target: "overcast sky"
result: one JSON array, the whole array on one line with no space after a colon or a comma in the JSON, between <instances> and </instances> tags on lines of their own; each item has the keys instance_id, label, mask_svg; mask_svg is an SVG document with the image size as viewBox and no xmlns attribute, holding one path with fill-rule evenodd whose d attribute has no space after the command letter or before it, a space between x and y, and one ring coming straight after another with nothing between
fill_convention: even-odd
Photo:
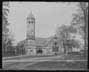
<instances>
[{"instance_id":1,"label":"overcast sky","mask_svg":"<svg viewBox=\"0 0 89 72\"><path fill-rule=\"evenodd\" d=\"M76 3L69 4L71 5L61 2L63 3L57 2L59 3L53 2L10 2L10 6L9 19L8 18L10 25L11 23L10 28L11 30L15 36L16 42L23 40L26 38L26 25L27 27L26 21L26 17L30 14L31 10L36 20L35 27L36 25L35 33L36 37L49 37L53 35L54 35L55 31L57 27L63 24L70 24L70 23L72 19L72 13L76 12L77 6L76 8Z\"/></svg>"}]
</instances>

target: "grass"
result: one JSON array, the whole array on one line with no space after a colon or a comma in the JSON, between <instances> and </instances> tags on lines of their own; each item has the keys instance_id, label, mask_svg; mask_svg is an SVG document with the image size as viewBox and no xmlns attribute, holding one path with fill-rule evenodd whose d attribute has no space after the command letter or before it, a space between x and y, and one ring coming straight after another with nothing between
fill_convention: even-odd
<instances>
[{"instance_id":1,"label":"grass","mask_svg":"<svg viewBox=\"0 0 89 72\"><path fill-rule=\"evenodd\" d=\"M16 69L14 70L19 69L21 68L25 66L23 65L29 64L29 65L33 62L18 62L12 63L8 62L7 64L6 62L4 66L3 64L3 69Z\"/></svg>"},{"instance_id":2,"label":"grass","mask_svg":"<svg viewBox=\"0 0 89 72\"><path fill-rule=\"evenodd\" d=\"M84 62L55 62L57 61L53 62L51 61L48 61L44 62L39 62L30 66L28 66L27 65L26 70L54 70L67 69L87 69L87 62L86 61Z\"/></svg>"},{"instance_id":3,"label":"grass","mask_svg":"<svg viewBox=\"0 0 89 72\"><path fill-rule=\"evenodd\" d=\"M4 63L3 67L6 69L16 69L14 70L19 69L22 67L24 66L22 65L26 65L24 68L24 69L29 70L54 70L67 69L87 69L87 61L75 61L71 62L61 61L60 62L56 61L46 61L42 62L38 62L34 64L30 65L31 62L22 62L10 63L6 62L8 63ZM87 54L83 53L84 54L76 53L70 53L67 55L65 55L61 58L54 58L54 60L68 60L66 59L71 60L87 60L87 56L88 58ZM30 58L43 57L51 57L49 56L22 56L22 57L8 58L6 59L26 59Z\"/></svg>"},{"instance_id":4,"label":"grass","mask_svg":"<svg viewBox=\"0 0 89 72\"><path fill-rule=\"evenodd\" d=\"M74 69L78 69L79 71L79 69L83 70L81 69L86 70L87 68L87 61L83 61L81 62L79 61L75 62L77 61L72 62L68 62L64 61L66 62L62 61L60 62L54 61L46 61L42 62L38 62L31 65L32 62L22 62L10 63L6 64L6 62L3 68L5 69L12 70L22 70L20 69L25 70L57 70L64 69L62 70L66 69L70 69L68 70Z\"/></svg>"}]
</instances>

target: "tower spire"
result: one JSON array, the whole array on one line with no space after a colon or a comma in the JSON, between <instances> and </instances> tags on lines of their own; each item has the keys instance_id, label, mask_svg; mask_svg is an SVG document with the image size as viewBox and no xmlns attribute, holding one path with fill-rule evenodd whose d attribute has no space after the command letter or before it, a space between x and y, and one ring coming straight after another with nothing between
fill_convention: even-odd
<instances>
[{"instance_id":1,"label":"tower spire","mask_svg":"<svg viewBox=\"0 0 89 72\"><path fill-rule=\"evenodd\" d=\"M35 18L33 14L32 15L32 11L31 11L27 18L27 39L31 39L34 40L35 38Z\"/></svg>"},{"instance_id":2,"label":"tower spire","mask_svg":"<svg viewBox=\"0 0 89 72\"><path fill-rule=\"evenodd\" d=\"M28 20L31 19L35 19L34 15L33 14L31 10L30 13L27 18Z\"/></svg>"}]
</instances>

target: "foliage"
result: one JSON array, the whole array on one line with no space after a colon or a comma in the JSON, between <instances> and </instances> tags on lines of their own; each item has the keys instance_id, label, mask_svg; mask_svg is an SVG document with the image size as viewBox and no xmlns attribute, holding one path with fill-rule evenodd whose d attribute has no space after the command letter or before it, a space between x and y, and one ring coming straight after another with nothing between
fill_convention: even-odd
<instances>
[{"instance_id":1,"label":"foliage","mask_svg":"<svg viewBox=\"0 0 89 72\"><path fill-rule=\"evenodd\" d=\"M68 40L67 39L65 43L64 41L65 46L69 47L67 48L73 48L71 47L76 48L80 48L80 44L79 44L78 40L72 39Z\"/></svg>"},{"instance_id":2,"label":"foliage","mask_svg":"<svg viewBox=\"0 0 89 72\"><path fill-rule=\"evenodd\" d=\"M88 9L89 5L88 7L88 2L79 2L78 5L78 13L74 14L73 15L72 25L76 25L78 30L79 29L81 28L82 32L83 33L85 33L84 37L85 43L86 44L87 44L88 36ZM83 34L82 34L82 35L83 35Z\"/></svg>"},{"instance_id":3,"label":"foliage","mask_svg":"<svg viewBox=\"0 0 89 72\"><path fill-rule=\"evenodd\" d=\"M79 48L80 47L78 42L76 40L70 39L70 33L77 33L76 27L75 29L72 25L66 26L68 25L63 25L60 27L58 27L56 34L61 44L64 49L64 53L68 53L67 52L70 48L72 51L72 47L76 47Z\"/></svg>"},{"instance_id":4,"label":"foliage","mask_svg":"<svg viewBox=\"0 0 89 72\"><path fill-rule=\"evenodd\" d=\"M9 6L9 2L3 2L2 16L2 23L3 21L2 28L2 55L5 56L13 56L14 54L14 47L12 45L13 38L10 38L11 34L10 36L10 32L8 27L9 25L8 20Z\"/></svg>"},{"instance_id":5,"label":"foliage","mask_svg":"<svg viewBox=\"0 0 89 72\"><path fill-rule=\"evenodd\" d=\"M26 52L24 44L20 42L20 43L17 44L16 49L16 54L19 55L24 55Z\"/></svg>"},{"instance_id":6,"label":"foliage","mask_svg":"<svg viewBox=\"0 0 89 72\"><path fill-rule=\"evenodd\" d=\"M2 16L3 22L2 26L3 26L2 34L3 42L7 41L9 29L7 27L9 24L7 18L8 10L9 9L5 8L6 4L4 2L3 4L3 15ZM9 5L7 5L7 6L8 6Z\"/></svg>"},{"instance_id":7,"label":"foliage","mask_svg":"<svg viewBox=\"0 0 89 72\"><path fill-rule=\"evenodd\" d=\"M72 25L69 26L65 25L61 25L63 26L58 27L56 32L57 36L58 38L59 36L59 38L64 40L69 38L70 37L69 33L76 33L77 31L75 28L74 29Z\"/></svg>"},{"instance_id":8,"label":"foliage","mask_svg":"<svg viewBox=\"0 0 89 72\"><path fill-rule=\"evenodd\" d=\"M3 45L2 52L2 56L14 56L15 54L15 49L13 45L12 47L12 40L9 39L7 43L5 45L5 43L1 45Z\"/></svg>"},{"instance_id":9,"label":"foliage","mask_svg":"<svg viewBox=\"0 0 89 72\"><path fill-rule=\"evenodd\" d=\"M3 37L2 44L3 45L2 52L4 56L7 50L7 46L8 38L8 31L9 31L7 27L8 25L7 17L8 11L9 10L5 8L6 6L5 2L4 4L3 2L3 11L2 9L3 13L2 17L3 21L2 28L3 26L2 35L2 39ZM8 6L8 5L7 4L7 6Z\"/></svg>"}]
</instances>

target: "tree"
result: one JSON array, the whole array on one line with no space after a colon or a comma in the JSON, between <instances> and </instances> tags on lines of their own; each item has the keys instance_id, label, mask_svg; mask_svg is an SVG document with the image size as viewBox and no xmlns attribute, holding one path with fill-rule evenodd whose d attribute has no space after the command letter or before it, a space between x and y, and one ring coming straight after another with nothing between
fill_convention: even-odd
<instances>
[{"instance_id":1,"label":"tree","mask_svg":"<svg viewBox=\"0 0 89 72\"><path fill-rule=\"evenodd\" d=\"M8 17L9 9L9 2L3 2L2 16L2 54L3 56L7 55L5 56L9 55L7 54L14 55L10 53L13 53L13 49L14 51L12 44L13 38L11 38L11 34L9 29L8 26L10 25L8 21Z\"/></svg>"},{"instance_id":2,"label":"tree","mask_svg":"<svg viewBox=\"0 0 89 72\"><path fill-rule=\"evenodd\" d=\"M68 52L72 52L72 48L78 48L76 49L80 48L80 42L78 40L72 39L66 40L67 42L64 43L66 46L68 50L66 51Z\"/></svg>"},{"instance_id":3,"label":"tree","mask_svg":"<svg viewBox=\"0 0 89 72\"><path fill-rule=\"evenodd\" d=\"M85 47L86 45L87 46L88 42L88 11L89 5L88 7L88 2L79 2L78 4L79 10L78 8L78 13L77 14L73 14L74 16L72 22L73 25L77 25L79 30L80 27L85 34L84 37L85 42L84 46L85 45L84 47L87 48Z\"/></svg>"},{"instance_id":4,"label":"tree","mask_svg":"<svg viewBox=\"0 0 89 72\"><path fill-rule=\"evenodd\" d=\"M2 49L2 53L6 53L4 52L7 51L7 48L8 36L9 29L7 27L9 24L7 18L9 10L8 8L9 4L8 2L3 2L3 8L2 12L3 10L2 21L3 19L2 23L3 21L2 27L3 31L2 29L2 38L3 38L2 42L3 48Z\"/></svg>"},{"instance_id":5,"label":"tree","mask_svg":"<svg viewBox=\"0 0 89 72\"><path fill-rule=\"evenodd\" d=\"M88 42L88 11L89 5L88 7L88 2L80 2L79 5L82 12L83 12L84 22L85 25L84 26L85 38L84 36L85 44L86 45ZM85 47L86 47L87 46L85 46Z\"/></svg>"},{"instance_id":6,"label":"tree","mask_svg":"<svg viewBox=\"0 0 89 72\"><path fill-rule=\"evenodd\" d=\"M64 43L67 39L69 36L69 35L67 31L68 27L64 25L60 26L62 27L58 27L56 34L58 38L59 38L62 45L64 49L64 53L66 53L66 48L64 44Z\"/></svg>"},{"instance_id":7,"label":"tree","mask_svg":"<svg viewBox=\"0 0 89 72\"><path fill-rule=\"evenodd\" d=\"M56 34L59 40L62 45L62 46L64 49L64 53L67 54L68 52L68 48L72 48L71 49L73 48L68 45L71 43L67 41L69 40L70 41L70 33L76 33L77 31L75 27L74 29L72 25L66 26L68 25L62 25L62 26L57 28Z\"/></svg>"},{"instance_id":8,"label":"tree","mask_svg":"<svg viewBox=\"0 0 89 72\"><path fill-rule=\"evenodd\" d=\"M16 47L17 51L16 49L18 55L22 55L26 53L25 46L25 42L24 41L20 41L17 45Z\"/></svg>"}]
</instances>

